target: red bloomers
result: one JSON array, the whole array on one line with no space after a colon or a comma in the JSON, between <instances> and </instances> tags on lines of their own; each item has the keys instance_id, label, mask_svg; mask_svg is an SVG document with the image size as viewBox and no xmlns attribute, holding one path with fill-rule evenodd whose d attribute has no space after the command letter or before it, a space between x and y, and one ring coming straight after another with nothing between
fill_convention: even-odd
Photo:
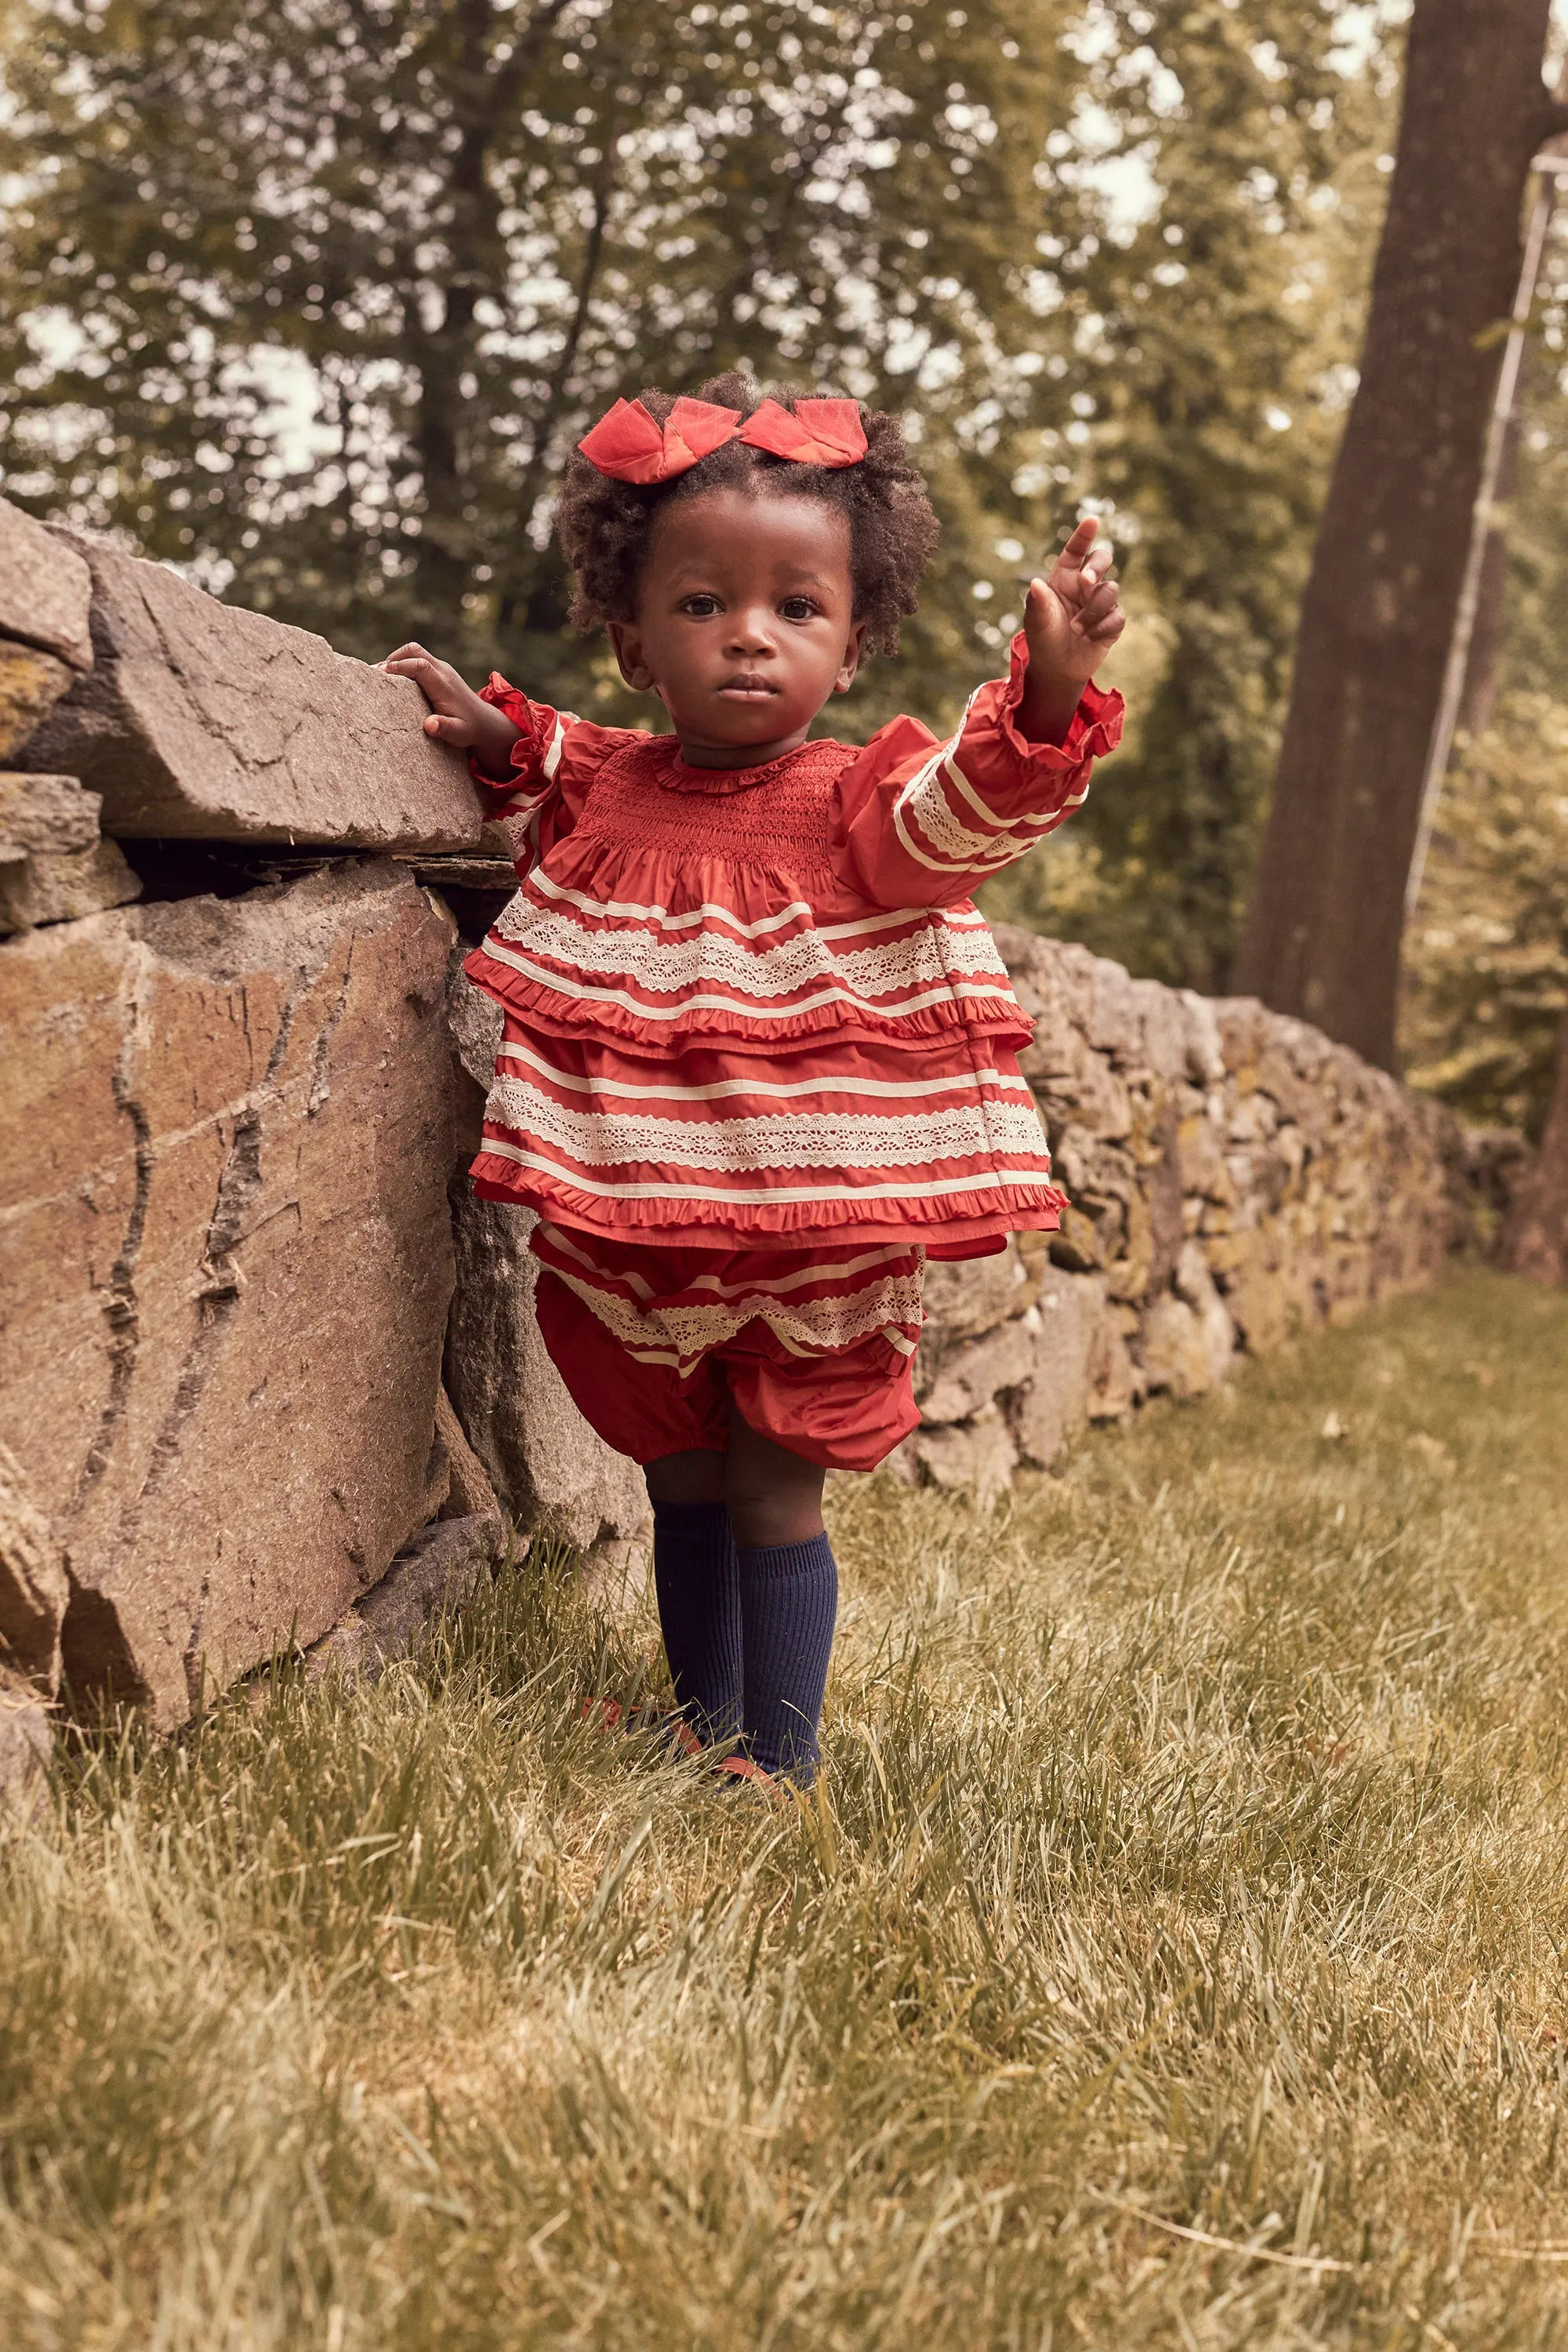
<instances>
[{"instance_id":1,"label":"red bloomers","mask_svg":"<svg viewBox=\"0 0 1568 2352\"><path fill-rule=\"evenodd\" d=\"M584 1418L609 1444L642 1464L684 1450L727 1451L731 1403L748 1425L796 1454L827 1467L861 1471L874 1469L919 1423L910 1376L922 1317L920 1297L923 1254L919 1248L872 1244L801 1252L721 1252L623 1244L541 1222L531 1244L542 1267L536 1306L545 1345Z\"/></svg>"}]
</instances>

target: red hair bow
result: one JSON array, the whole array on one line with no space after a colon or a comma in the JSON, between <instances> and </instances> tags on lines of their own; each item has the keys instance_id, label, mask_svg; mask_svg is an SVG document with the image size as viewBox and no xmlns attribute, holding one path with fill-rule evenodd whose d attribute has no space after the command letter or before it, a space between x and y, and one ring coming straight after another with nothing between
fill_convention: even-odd
<instances>
[{"instance_id":1,"label":"red hair bow","mask_svg":"<svg viewBox=\"0 0 1568 2352\"><path fill-rule=\"evenodd\" d=\"M857 463L867 454L868 443L857 402L848 399L812 398L799 400L793 414L770 398L764 401L742 427L740 436L743 442L785 459L837 469Z\"/></svg>"},{"instance_id":2,"label":"red hair bow","mask_svg":"<svg viewBox=\"0 0 1568 2352\"><path fill-rule=\"evenodd\" d=\"M683 397L677 399L662 430L642 402L619 399L577 446L602 475L639 485L654 484L681 474L737 435L745 444L792 461L836 468L856 464L866 455L868 445L858 405L852 399L801 399L793 414L769 398L742 425L740 412L717 404Z\"/></svg>"},{"instance_id":3,"label":"red hair bow","mask_svg":"<svg viewBox=\"0 0 1568 2352\"><path fill-rule=\"evenodd\" d=\"M577 446L602 475L639 485L658 483L684 472L733 436L742 414L724 406L683 397L678 398L662 430L642 402L619 399Z\"/></svg>"}]
</instances>

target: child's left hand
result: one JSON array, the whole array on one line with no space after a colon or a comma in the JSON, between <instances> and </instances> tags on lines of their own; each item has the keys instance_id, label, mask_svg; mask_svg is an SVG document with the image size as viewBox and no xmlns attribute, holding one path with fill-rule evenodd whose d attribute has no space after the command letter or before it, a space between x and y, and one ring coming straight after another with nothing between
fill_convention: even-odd
<instances>
[{"instance_id":1,"label":"child's left hand","mask_svg":"<svg viewBox=\"0 0 1568 2352\"><path fill-rule=\"evenodd\" d=\"M1060 742L1070 722L1082 688L1123 632L1126 623L1115 585L1106 578L1112 559L1110 548L1096 547L1099 521L1091 516L1077 525L1047 577L1036 576L1029 584L1024 623L1029 658L1024 698L1016 717L1020 730L1028 739Z\"/></svg>"}]
</instances>

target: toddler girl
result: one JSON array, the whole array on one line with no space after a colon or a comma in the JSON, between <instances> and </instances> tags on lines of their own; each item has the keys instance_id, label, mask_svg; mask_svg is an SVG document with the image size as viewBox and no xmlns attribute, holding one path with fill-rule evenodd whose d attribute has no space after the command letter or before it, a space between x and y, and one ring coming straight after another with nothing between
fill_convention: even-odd
<instances>
[{"instance_id":1,"label":"toddler girl","mask_svg":"<svg viewBox=\"0 0 1568 2352\"><path fill-rule=\"evenodd\" d=\"M695 399L618 401L572 458L556 520L577 584L574 622L606 627L625 681L664 703L670 732L611 730L532 702L496 675L479 695L416 644L384 665L418 681L433 707L426 732L459 747L511 838L521 887L466 970L501 1005L505 1023L474 1181L482 1195L537 1210L538 1316L547 1347L579 1409L607 1443L644 1465L654 1514L656 1591L684 1743L719 1748L723 1769L810 1781L837 1606L837 1572L820 1514L825 1469L871 1470L919 1422L911 1390L924 1261L990 1254L1012 1229L1055 1227L1062 1200L1016 1051L1032 1034L970 890L1053 830L1085 798L1091 760L1119 741L1122 704L1089 681L1123 623L1091 520L1076 530L1048 578L1033 581L1006 679L980 686L947 741L910 717L892 720L861 751L807 734L831 696L847 691L867 650L892 653L938 528L894 419L840 398L762 397L748 378L723 376Z\"/></svg>"}]
</instances>

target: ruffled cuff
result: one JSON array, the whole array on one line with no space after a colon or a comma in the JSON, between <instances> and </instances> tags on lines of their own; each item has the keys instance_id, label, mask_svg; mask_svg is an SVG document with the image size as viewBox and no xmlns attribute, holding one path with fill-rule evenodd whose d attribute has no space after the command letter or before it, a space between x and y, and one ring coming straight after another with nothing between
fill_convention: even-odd
<instances>
[{"instance_id":1,"label":"ruffled cuff","mask_svg":"<svg viewBox=\"0 0 1568 2352\"><path fill-rule=\"evenodd\" d=\"M515 771L531 767L539 755L536 739L538 714L527 697L510 685L499 673L491 673L485 686L479 690L479 699L498 709L521 730L511 748L510 760L514 773L511 779L501 779L479 767L475 754L469 753L468 765L470 776L479 786L490 792L511 792L515 787Z\"/></svg>"},{"instance_id":2,"label":"ruffled cuff","mask_svg":"<svg viewBox=\"0 0 1568 2352\"><path fill-rule=\"evenodd\" d=\"M1015 716L1024 694L1028 667L1028 650L1026 634L1020 630L1011 641L1009 675L1001 699L999 729L1010 751L1018 760L1050 772L1078 768L1117 749L1121 738L1125 710L1124 698L1118 690L1099 688L1092 680L1087 681L1063 741L1059 746L1027 740L1018 731Z\"/></svg>"}]
</instances>

